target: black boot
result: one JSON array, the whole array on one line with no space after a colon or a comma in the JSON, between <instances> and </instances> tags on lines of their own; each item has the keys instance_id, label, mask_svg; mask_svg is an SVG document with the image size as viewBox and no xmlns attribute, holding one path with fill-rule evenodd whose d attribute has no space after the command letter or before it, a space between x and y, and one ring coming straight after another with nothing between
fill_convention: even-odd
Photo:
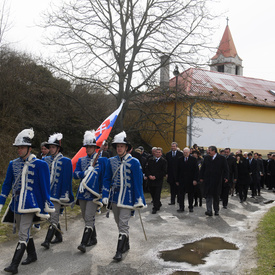
<instances>
[{"instance_id":1,"label":"black boot","mask_svg":"<svg viewBox=\"0 0 275 275\"><path fill-rule=\"evenodd\" d=\"M27 257L22 263L22 265L27 265L31 263L36 261L37 260L37 256L34 244L33 238L30 238L28 242L26 250L27 250Z\"/></svg>"},{"instance_id":2,"label":"black boot","mask_svg":"<svg viewBox=\"0 0 275 275\"><path fill-rule=\"evenodd\" d=\"M18 267L22 258L26 248L26 244L24 243L20 243L20 241L17 245L13 258L11 263L8 267L4 269L4 271L9 272L13 274L17 274L18 272Z\"/></svg>"},{"instance_id":3,"label":"black boot","mask_svg":"<svg viewBox=\"0 0 275 275\"><path fill-rule=\"evenodd\" d=\"M86 247L92 246L97 244L97 240L96 236L97 238L96 229L94 226L92 233L88 242L86 246L88 246Z\"/></svg>"},{"instance_id":4,"label":"black boot","mask_svg":"<svg viewBox=\"0 0 275 275\"><path fill-rule=\"evenodd\" d=\"M117 246L117 250L115 256L112 258L118 262L122 260L122 256L123 250L127 237L126 235L119 234L118 242Z\"/></svg>"},{"instance_id":5,"label":"black boot","mask_svg":"<svg viewBox=\"0 0 275 275\"><path fill-rule=\"evenodd\" d=\"M49 249L50 245L50 243L54 235L55 231L56 231L52 225L50 225L48 229L48 230L45 240L41 245L42 246L43 246L47 249Z\"/></svg>"},{"instance_id":6,"label":"black boot","mask_svg":"<svg viewBox=\"0 0 275 275\"><path fill-rule=\"evenodd\" d=\"M122 252L123 253L127 252L130 248L129 241L129 237L130 236L126 237L126 242L125 240L124 246Z\"/></svg>"},{"instance_id":7,"label":"black boot","mask_svg":"<svg viewBox=\"0 0 275 275\"><path fill-rule=\"evenodd\" d=\"M92 234L92 228L85 227L81 243L78 247L78 249L84 253L86 252L86 247L89 240Z\"/></svg>"},{"instance_id":8,"label":"black boot","mask_svg":"<svg viewBox=\"0 0 275 275\"><path fill-rule=\"evenodd\" d=\"M63 240L61 232L60 232L57 230L55 230L55 239L51 241L51 244L54 244L62 242ZM61 229L60 223L58 223L57 227L60 231Z\"/></svg>"}]
</instances>

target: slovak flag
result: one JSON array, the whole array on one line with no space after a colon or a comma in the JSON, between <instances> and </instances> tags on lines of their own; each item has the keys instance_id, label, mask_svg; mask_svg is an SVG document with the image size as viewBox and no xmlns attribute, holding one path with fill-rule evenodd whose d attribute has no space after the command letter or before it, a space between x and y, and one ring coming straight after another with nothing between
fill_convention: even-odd
<instances>
[{"instance_id":1,"label":"slovak flag","mask_svg":"<svg viewBox=\"0 0 275 275\"><path fill-rule=\"evenodd\" d=\"M97 146L101 146L104 140L107 140L108 137L123 106L123 104L127 101L124 99L122 99L122 101L120 105L110 116L105 119L103 123L99 126L97 130L95 131L96 141ZM75 170L78 159L82 157L86 156L86 148L84 147L82 147L72 159L73 171Z\"/></svg>"}]
</instances>

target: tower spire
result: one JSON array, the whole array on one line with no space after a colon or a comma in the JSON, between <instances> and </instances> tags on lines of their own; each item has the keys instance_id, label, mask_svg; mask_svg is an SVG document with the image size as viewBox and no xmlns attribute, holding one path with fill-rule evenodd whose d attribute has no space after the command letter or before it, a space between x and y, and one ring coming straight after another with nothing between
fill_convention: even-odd
<instances>
[{"instance_id":1,"label":"tower spire","mask_svg":"<svg viewBox=\"0 0 275 275\"><path fill-rule=\"evenodd\" d=\"M229 73L231 74L242 75L242 59L238 56L237 52L228 24L229 19L230 18L226 17L227 23L223 36L221 40L215 56L211 58L211 63L210 68L215 71Z\"/></svg>"}]
</instances>

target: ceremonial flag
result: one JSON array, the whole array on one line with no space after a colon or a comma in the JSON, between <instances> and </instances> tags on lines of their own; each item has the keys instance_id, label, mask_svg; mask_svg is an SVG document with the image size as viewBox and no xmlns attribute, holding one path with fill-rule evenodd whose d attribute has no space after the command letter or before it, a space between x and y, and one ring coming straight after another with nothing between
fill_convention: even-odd
<instances>
[{"instance_id":1,"label":"ceremonial flag","mask_svg":"<svg viewBox=\"0 0 275 275\"><path fill-rule=\"evenodd\" d=\"M102 145L103 141L107 139L118 116L122 108L124 103L125 103L125 99L123 99L120 105L117 110L114 111L110 116L105 119L103 123L99 126L95 133L96 139L96 143L99 147ZM79 158L86 156L86 148L84 147L82 147L72 159L73 171L75 170L76 166L76 164Z\"/></svg>"}]
</instances>

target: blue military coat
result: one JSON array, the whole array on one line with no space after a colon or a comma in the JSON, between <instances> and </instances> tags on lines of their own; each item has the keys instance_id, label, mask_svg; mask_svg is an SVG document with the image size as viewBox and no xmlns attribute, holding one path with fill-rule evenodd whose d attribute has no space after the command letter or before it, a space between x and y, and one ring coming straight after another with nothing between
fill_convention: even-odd
<instances>
[{"instance_id":1,"label":"blue military coat","mask_svg":"<svg viewBox=\"0 0 275 275\"><path fill-rule=\"evenodd\" d=\"M101 206L102 206L101 200L102 186L105 169L107 161L107 158L103 157L98 158L97 162L93 169L94 170L89 170L88 174L85 175L85 172L92 163L95 155L94 153L91 157L87 156L80 158L79 159L76 165L76 168L74 172L74 179L81 179L80 185L77 194L77 198L83 200L90 200L96 203Z\"/></svg>"},{"instance_id":2,"label":"blue military coat","mask_svg":"<svg viewBox=\"0 0 275 275\"><path fill-rule=\"evenodd\" d=\"M72 163L70 159L65 157L59 152L55 157L51 156L48 156L42 159L47 162L50 170L50 181L51 185L50 189L51 201L55 201L63 205L70 205L74 200L74 196L72 190Z\"/></svg>"},{"instance_id":3,"label":"blue military coat","mask_svg":"<svg viewBox=\"0 0 275 275\"><path fill-rule=\"evenodd\" d=\"M2 220L4 222L12 223L14 221L5 219L9 210L17 214L33 213L40 218L49 218L50 216L47 212L54 212L55 210L53 205L50 200L50 176L48 167L46 163L38 159L32 154L31 154L25 162L21 157L11 161L10 162L7 171L6 177L3 184L0 199L0 204L5 205L6 199L12 189L12 198L9 206Z\"/></svg>"},{"instance_id":4,"label":"blue military coat","mask_svg":"<svg viewBox=\"0 0 275 275\"><path fill-rule=\"evenodd\" d=\"M113 157L108 159L106 170L104 178L102 196L103 198L107 197L111 203L116 203L118 207L126 208L131 209L147 207L146 204L143 192L143 174L140 162L129 154L126 154L122 159L118 156Z\"/></svg>"}]
</instances>

